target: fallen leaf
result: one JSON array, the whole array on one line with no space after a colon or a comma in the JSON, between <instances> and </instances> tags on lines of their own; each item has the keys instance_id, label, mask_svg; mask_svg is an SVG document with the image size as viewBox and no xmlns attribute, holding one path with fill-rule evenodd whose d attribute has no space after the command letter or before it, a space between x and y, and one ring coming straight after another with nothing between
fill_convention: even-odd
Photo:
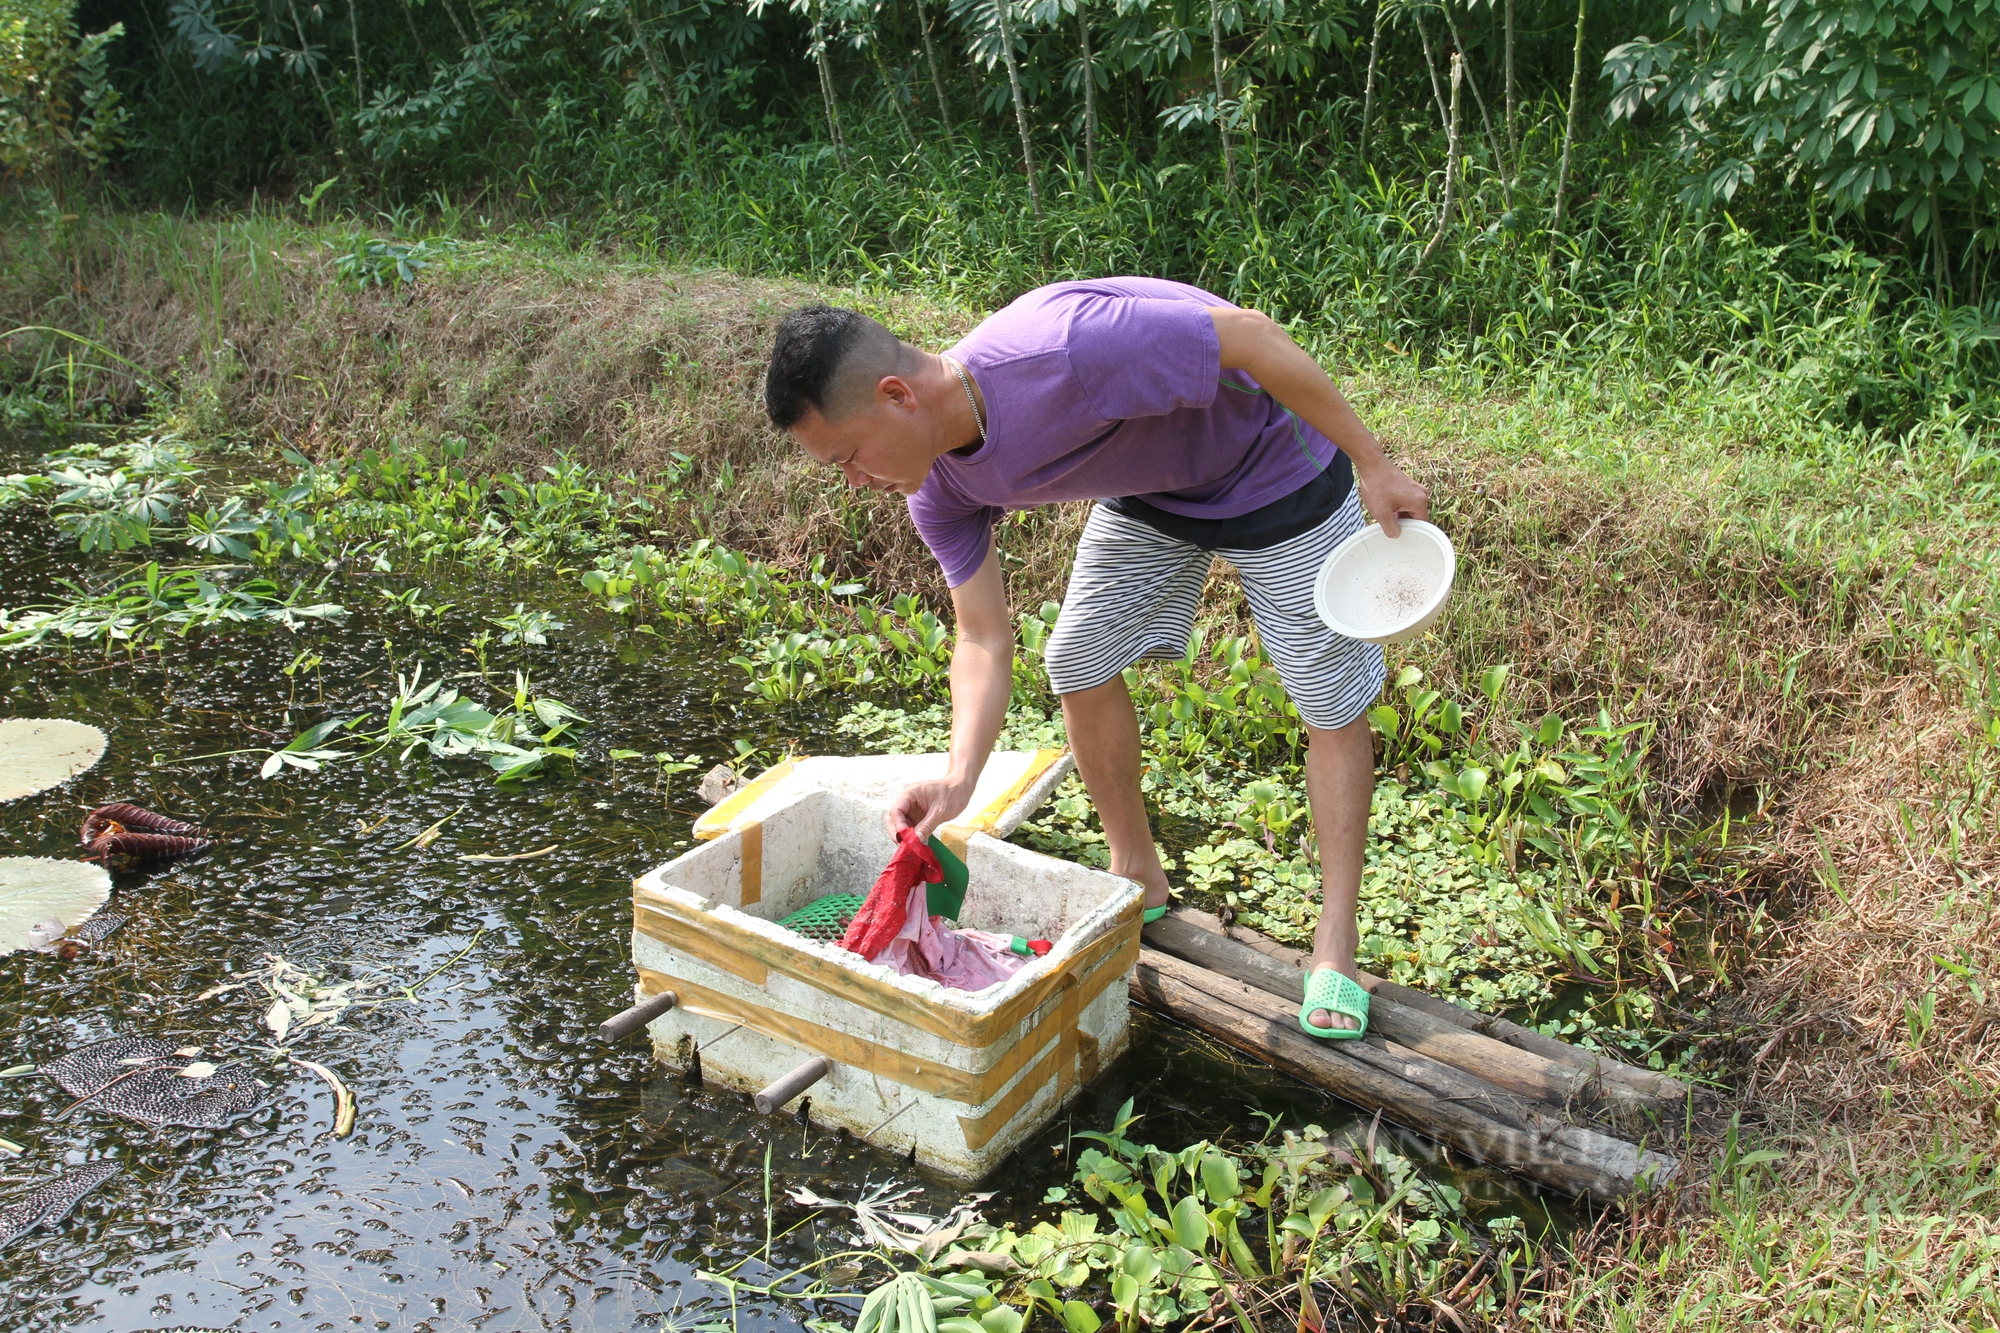
<instances>
[{"instance_id":1,"label":"fallen leaf","mask_svg":"<svg viewBox=\"0 0 2000 1333\"><path fill-rule=\"evenodd\" d=\"M205 1061L196 1061L177 1071L180 1077L193 1079L206 1078L213 1076L216 1071L216 1067L213 1063Z\"/></svg>"},{"instance_id":2,"label":"fallen leaf","mask_svg":"<svg viewBox=\"0 0 2000 1333\"><path fill-rule=\"evenodd\" d=\"M190 1046L177 1049L172 1054L181 1057L193 1057L201 1054L203 1048L199 1046Z\"/></svg>"},{"instance_id":3,"label":"fallen leaf","mask_svg":"<svg viewBox=\"0 0 2000 1333\"><path fill-rule=\"evenodd\" d=\"M290 1006L281 998L273 1001L264 1018L264 1023L273 1031L276 1042L282 1043L288 1034L292 1016Z\"/></svg>"},{"instance_id":4,"label":"fallen leaf","mask_svg":"<svg viewBox=\"0 0 2000 1333\"><path fill-rule=\"evenodd\" d=\"M0 1078L18 1077L35 1072L36 1066L31 1063L27 1064L16 1065L0 1071Z\"/></svg>"},{"instance_id":5,"label":"fallen leaf","mask_svg":"<svg viewBox=\"0 0 2000 1333\"><path fill-rule=\"evenodd\" d=\"M293 1063L318 1075L332 1088L336 1099L336 1106L333 1133L334 1138L343 1138L352 1131L356 1112L355 1099L344 1083L328 1068L318 1063L293 1057Z\"/></svg>"},{"instance_id":6,"label":"fallen leaf","mask_svg":"<svg viewBox=\"0 0 2000 1333\"><path fill-rule=\"evenodd\" d=\"M553 844L537 850L508 854L494 854L486 853L461 855L458 860L470 862L501 862L518 861L537 858L548 855L556 851L561 844Z\"/></svg>"},{"instance_id":7,"label":"fallen leaf","mask_svg":"<svg viewBox=\"0 0 2000 1333\"><path fill-rule=\"evenodd\" d=\"M0 1138L0 1152L4 1152L11 1156L17 1157L22 1155L27 1151L25 1147L5 1138Z\"/></svg>"}]
</instances>

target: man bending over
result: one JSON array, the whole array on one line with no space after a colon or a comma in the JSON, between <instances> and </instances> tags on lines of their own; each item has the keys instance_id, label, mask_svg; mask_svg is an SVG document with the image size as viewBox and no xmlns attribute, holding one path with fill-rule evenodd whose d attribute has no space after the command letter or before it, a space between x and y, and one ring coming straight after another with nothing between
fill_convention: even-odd
<instances>
[{"instance_id":1,"label":"man bending over","mask_svg":"<svg viewBox=\"0 0 2000 1333\"><path fill-rule=\"evenodd\" d=\"M1356 905L1373 783L1373 745L1364 713L1383 686L1383 650L1333 633L1314 614L1313 580L1328 551L1362 525L1362 505L1394 536L1400 519L1428 517L1428 493L1393 464L1326 374L1269 318L1182 283L1126 277L1052 284L1022 296L941 356L917 349L865 315L823 305L795 311L781 323L766 383L767 414L813 458L840 468L851 485L900 494L951 587L958 631L950 673L952 736L946 776L905 788L887 818L892 833L911 826L923 837L964 810L1001 729L1010 696L1014 633L992 529L1004 510L1096 499L1079 545L1062 611L1044 654L1077 764L1108 838L1111 871L1144 885L1148 920L1165 913L1170 894L1141 794L1140 725L1121 673L1140 659L1182 656L1214 554L1237 568L1264 649L1308 729L1307 787L1320 853L1324 896L1301 1026L1318 1037L1353 1038L1365 1031L1369 999L1356 978Z\"/></svg>"}]
</instances>

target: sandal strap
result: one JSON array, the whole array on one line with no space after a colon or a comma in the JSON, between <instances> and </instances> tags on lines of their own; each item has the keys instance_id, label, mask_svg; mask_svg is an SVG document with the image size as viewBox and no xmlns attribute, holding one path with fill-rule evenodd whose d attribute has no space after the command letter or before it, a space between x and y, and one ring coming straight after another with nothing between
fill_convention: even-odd
<instances>
[{"instance_id":1,"label":"sandal strap","mask_svg":"<svg viewBox=\"0 0 2000 1333\"><path fill-rule=\"evenodd\" d=\"M1314 971L1306 984L1304 999L1306 1014L1317 1008L1342 1014L1366 1022L1370 1008L1370 994L1364 987L1337 970L1329 968Z\"/></svg>"}]
</instances>

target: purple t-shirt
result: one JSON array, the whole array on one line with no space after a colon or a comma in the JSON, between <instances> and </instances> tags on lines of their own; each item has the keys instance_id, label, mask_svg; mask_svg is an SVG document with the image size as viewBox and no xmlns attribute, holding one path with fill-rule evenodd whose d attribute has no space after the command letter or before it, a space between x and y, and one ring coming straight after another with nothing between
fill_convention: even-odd
<instances>
[{"instance_id":1,"label":"purple t-shirt","mask_svg":"<svg viewBox=\"0 0 2000 1333\"><path fill-rule=\"evenodd\" d=\"M1198 518L1234 518L1288 495L1330 464L1337 450L1325 437L1282 407L1244 372L1221 369L1219 343L1208 308L1232 304L1190 285L1139 276L1057 283L1032 291L987 319L947 354L967 367L981 388L986 411L987 441L970 455L943 454L908 504L913 521L954 588L973 576L982 562L993 525L1004 511L1057 502L1135 496L1167 512Z\"/></svg>"}]
</instances>

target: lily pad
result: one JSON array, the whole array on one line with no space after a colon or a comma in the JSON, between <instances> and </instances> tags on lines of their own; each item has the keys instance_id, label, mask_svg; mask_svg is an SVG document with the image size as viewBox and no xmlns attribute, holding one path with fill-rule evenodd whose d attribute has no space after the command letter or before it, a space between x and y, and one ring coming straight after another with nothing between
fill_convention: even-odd
<instances>
[{"instance_id":1,"label":"lily pad","mask_svg":"<svg viewBox=\"0 0 2000 1333\"><path fill-rule=\"evenodd\" d=\"M0 857L0 955L36 946L32 930L53 918L72 930L106 903L111 889L111 875L102 867L81 862L44 858Z\"/></svg>"},{"instance_id":2,"label":"lily pad","mask_svg":"<svg viewBox=\"0 0 2000 1333\"><path fill-rule=\"evenodd\" d=\"M107 748L107 736L95 726L63 719L10 718L0 721L0 801L16 800L59 785L95 766Z\"/></svg>"}]
</instances>

